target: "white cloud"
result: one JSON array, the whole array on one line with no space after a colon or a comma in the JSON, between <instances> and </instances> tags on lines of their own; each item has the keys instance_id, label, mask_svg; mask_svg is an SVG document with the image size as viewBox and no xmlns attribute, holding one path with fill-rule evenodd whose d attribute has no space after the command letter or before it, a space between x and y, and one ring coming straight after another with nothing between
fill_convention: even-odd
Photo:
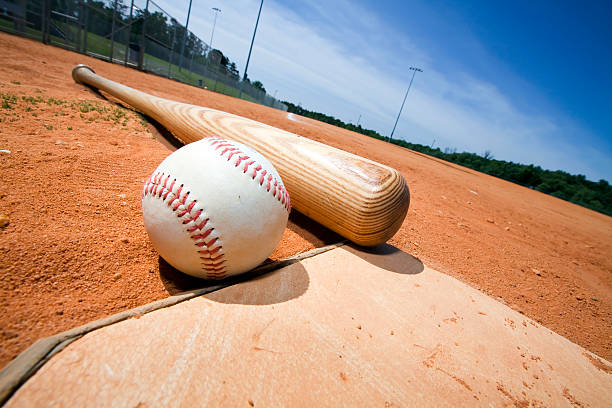
<instances>
[{"instance_id":1,"label":"white cloud","mask_svg":"<svg viewBox=\"0 0 612 408\"><path fill-rule=\"evenodd\" d=\"M578 136L588 133L565 118L553 117L525 103L532 111L521 109L493 83L487 82L466 71L445 72L442 67L459 65L438 55L431 55L405 34L389 26L372 11L345 0L330 4L307 0L300 3L298 11L272 0L265 0L249 68L249 77L262 81L271 94L278 89L278 96L308 108L335 116L345 121L356 122L358 115L362 115L361 124L386 135L390 132L410 78L409 66L415 64L425 71L417 75L394 136L429 145L436 138L436 146L449 147L480 153L490 149L497 158L541 165L548 168L584 173L591 178L610 177L612 165L604 154L569 142L568 129L572 129ZM219 7L222 11L218 17L213 46L220 49L243 70L259 4L259 0L218 0L203 7L193 7L190 28L201 38L208 42L213 17L210 7ZM188 1L179 7L177 3L159 0L160 5L184 23Z\"/></svg>"}]
</instances>

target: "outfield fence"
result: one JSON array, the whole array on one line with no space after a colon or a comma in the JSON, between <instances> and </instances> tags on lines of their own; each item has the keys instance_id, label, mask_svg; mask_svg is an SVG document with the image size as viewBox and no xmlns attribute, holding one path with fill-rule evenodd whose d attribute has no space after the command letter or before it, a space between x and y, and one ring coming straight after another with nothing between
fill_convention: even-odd
<instances>
[{"instance_id":1,"label":"outfield fence","mask_svg":"<svg viewBox=\"0 0 612 408\"><path fill-rule=\"evenodd\" d=\"M219 51L210 49L209 45L187 29L152 0L0 0L0 30L71 50L111 62L120 64L196 86L287 111L287 106L269 95L259 87L253 86L249 80L241 80L237 70Z\"/></svg>"}]
</instances>

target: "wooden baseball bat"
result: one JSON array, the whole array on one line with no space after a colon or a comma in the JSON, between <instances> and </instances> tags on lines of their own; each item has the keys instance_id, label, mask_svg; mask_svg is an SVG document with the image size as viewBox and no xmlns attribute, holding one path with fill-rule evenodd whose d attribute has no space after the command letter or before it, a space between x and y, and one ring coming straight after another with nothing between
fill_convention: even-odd
<instances>
[{"instance_id":1,"label":"wooden baseball bat","mask_svg":"<svg viewBox=\"0 0 612 408\"><path fill-rule=\"evenodd\" d=\"M78 83L85 84L106 92L160 123L185 145L208 136L219 136L246 144L262 154L275 166L289 192L292 204L295 209L359 245L372 246L385 242L395 234L402 224L409 206L409 189L402 175L396 170L373 161L250 119L212 109L164 99L130 88L97 75L89 66L78 65L72 69L73 79Z\"/></svg>"}]
</instances>

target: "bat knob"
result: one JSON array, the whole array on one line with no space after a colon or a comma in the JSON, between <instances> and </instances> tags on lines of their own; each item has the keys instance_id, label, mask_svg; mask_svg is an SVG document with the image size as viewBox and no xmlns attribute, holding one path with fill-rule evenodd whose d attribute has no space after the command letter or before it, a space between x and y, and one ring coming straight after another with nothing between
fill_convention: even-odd
<instances>
[{"instance_id":1,"label":"bat knob","mask_svg":"<svg viewBox=\"0 0 612 408\"><path fill-rule=\"evenodd\" d=\"M75 66L72 71L72 76L74 81L79 84L83 84L79 79L78 81L76 74L79 69L86 69L92 72L93 73L95 73L95 71L90 67L86 65L82 64L79 64Z\"/></svg>"}]
</instances>

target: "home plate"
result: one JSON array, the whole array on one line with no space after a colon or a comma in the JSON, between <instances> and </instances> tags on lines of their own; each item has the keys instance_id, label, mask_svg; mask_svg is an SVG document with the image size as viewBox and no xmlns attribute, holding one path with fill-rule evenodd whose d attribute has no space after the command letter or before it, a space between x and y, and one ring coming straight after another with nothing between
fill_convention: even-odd
<instances>
[{"instance_id":1,"label":"home plate","mask_svg":"<svg viewBox=\"0 0 612 408\"><path fill-rule=\"evenodd\" d=\"M372 407L415 406L607 406L612 400L612 366L606 361L469 286L423 265L418 259L387 244L369 252L343 245L256 278L90 331L51 357L20 386L16 386L6 406L123 406L130 407L251 406L260 407L291 406L355 406Z\"/></svg>"}]
</instances>

